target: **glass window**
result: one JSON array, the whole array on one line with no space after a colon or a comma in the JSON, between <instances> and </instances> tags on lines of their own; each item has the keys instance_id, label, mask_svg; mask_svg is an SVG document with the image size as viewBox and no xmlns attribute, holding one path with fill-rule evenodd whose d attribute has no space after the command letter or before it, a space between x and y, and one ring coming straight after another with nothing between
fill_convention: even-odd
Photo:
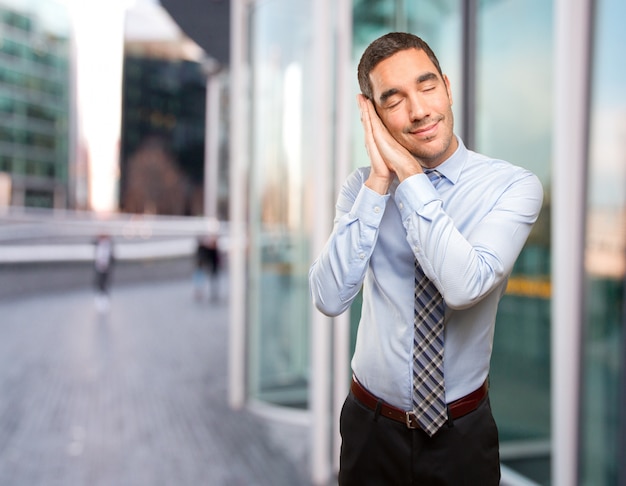
<instances>
[{"instance_id":1,"label":"glass window","mask_svg":"<svg viewBox=\"0 0 626 486\"><path fill-rule=\"evenodd\" d=\"M29 207L48 208L52 208L54 200L54 195L51 191L39 190L26 190L25 193L24 205Z\"/></svg>"},{"instance_id":2,"label":"glass window","mask_svg":"<svg viewBox=\"0 0 626 486\"><path fill-rule=\"evenodd\" d=\"M12 159L8 157L4 156L0 156L0 171L3 172L12 172Z\"/></svg>"},{"instance_id":3,"label":"glass window","mask_svg":"<svg viewBox=\"0 0 626 486\"><path fill-rule=\"evenodd\" d=\"M315 140L310 136L315 130L306 114L313 112L311 92L317 75L312 69L311 1L303 0L271 0L256 3L250 13L251 30L249 47L251 68L251 162L249 210L250 227L249 280L249 383L251 396L275 404L305 408L308 403L309 332L308 317L310 306L308 286L308 270L310 263L308 244L311 221L305 204L310 198L307 174L316 169Z\"/></svg>"},{"instance_id":4,"label":"glass window","mask_svg":"<svg viewBox=\"0 0 626 486\"><path fill-rule=\"evenodd\" d=\"M0 25L3 33L0 51L8 55L0 56L0 83L6 96L0 102L0 113L13 115L5 121L0 138L11 143L2 145L0 152L10 162L6 166L16 173L51 178L61 184L67 181L68 166L68 127L66 121L69 110L69 75L67 57L69 53L69 34L70 20L66 7L49 0L35 0L31 2L10 2L12 7L0 6ZM48 197L33 196L36 191L24 199L26 204L44 205L53 200ZM25 178L26 191L31 186L38 187L37 179Z\"/></svg>"},{"instance_id":5,"label":"glass window","mask_svg":"<svg viewBox=\"0 0 626 486\"><path fill-rule=\"evenodd\" d=\"M624 340L624 282L626 271L626 166L624 159L624 141L626 137L626 65L621 61L621 46L626 45L626 33L622 26L626 13L626 4L620 0L599 0L596 5L594 49L592 60L592 89L591 96L587 214L585 250L585 272L586 276L585 303L586 312L583 339L580 462L581 485L622 484L626 477L626 470L623 462L625 451L619 446L624 447L623 428L626 423L624 396L624 365L626 357L626 344Z\"/></svg>"},{"instance_id":6,"label":"glass window","mask_svg":"<svg viewBox=\"0 0 626 486\"><path fill-rule=\"evenodd\" d=\"M396 25L396 9L398 2L394 0L354 0L353 5L353 42L355 55L357 56L357 63L360 55L368 44L380 36L391 31L398 30Z\"/></svg>"},{"instance_id":7,"label":"glass window","mask_svg":"<svg viewBox=\"0 0 626 486\"><path fill-rule=\"evenodd\" d=\"M31 30L31 19L23 15L19 14L15 12L5 10L3 13L3 19L6 23L6 24L22 30L29 31Z\"/></svg>"},{"instance_id":8,"label":"glass window","mask_svg":"<svg viewBox=\"0 0 626 486\"><path fill-rule=\"evenodd\" d=\"M529 169L539 176L545 187L549 187L551 161L552 105L552 3L541 0L481 0L478 9L475 126L476 150ZM491 368L491 402L500 433L502 462L544 485L550 478L549 448L550 428L550 254L549 188L544 199L544 208L516 264L498 311Z\"/></svg>"}]
</instances>

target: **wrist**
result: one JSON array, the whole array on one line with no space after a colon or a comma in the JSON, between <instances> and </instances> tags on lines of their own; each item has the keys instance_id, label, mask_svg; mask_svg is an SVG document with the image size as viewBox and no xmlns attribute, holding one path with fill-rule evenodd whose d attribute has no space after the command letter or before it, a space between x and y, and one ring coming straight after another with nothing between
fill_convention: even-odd
<instances>
[{"instance_id":1,"label":"wrist","mask_svg":"<svg viewBox=\"0 0 626 486\"><path fill-rule=\"evenodd\" d=\"M422 167L417 163L412 162L412 163L402 167L396 168L396 172L399 180L401 182L407 178L412 176L416 174L423 173Z\"/></svg>"},{"instance_id":2,"label":"wrist","mask_svg":"<svg viewBox=\"0 0 626 486\"><path fill-rule=\"evenodd\" d=\"M390 183L388 179L378 178L380 177L374 177L370 176L365 182L365 186L374 191L382 195L387 194L389 187Z\"/></svg>"}]
</instances>

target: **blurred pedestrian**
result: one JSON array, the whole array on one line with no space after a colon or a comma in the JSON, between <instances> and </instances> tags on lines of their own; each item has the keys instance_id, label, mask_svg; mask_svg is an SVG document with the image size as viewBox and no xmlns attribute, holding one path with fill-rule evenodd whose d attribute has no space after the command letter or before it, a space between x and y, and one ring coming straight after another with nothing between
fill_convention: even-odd
<instances>
[{"instance_id":1,"label":"blurred pedestrian","mask_svg":"<svg viewBox=\"0 0 626 486\"><path fill-rule=\"evenodd\" d=\"M99 312L107 312L110 305L110 297L109 293L110 289L112 268L114 261L114 251L112 238L108 235L104 234L99 234L94 241L94 259L93 263L94 269L94 283L96 294L96 307Z\"/></svg>"},{"instance_id":2,"label":"blurred pedestrian","mask_svg":"<svg viewBox=\"0 0 626 486\"><path fill-rule=\"evenodd\" d=\"M196 258L196 267L194 271L194 295L197 300L201 300L204 295L204 290L208 283L210 299L214 301L219 298L219 281L220 261L219 254L218 239L216 235L211 234L199 238L197 247Z\"/></svg>"}]
</instances>

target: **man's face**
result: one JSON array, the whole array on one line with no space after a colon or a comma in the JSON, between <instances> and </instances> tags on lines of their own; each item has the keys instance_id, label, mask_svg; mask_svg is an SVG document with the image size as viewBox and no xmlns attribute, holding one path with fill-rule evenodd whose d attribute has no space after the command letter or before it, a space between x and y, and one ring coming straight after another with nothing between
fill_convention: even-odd
<instances>
[{"instance_id":1,"label":"man's face","mask_svg":"<svg viewBox=\"0 0 626 486\"><path fill-rule=\"evenodd\" d=\"M447 77L441 78L435 66L424 51L412 48L400 51L376 65L370 73L374 105L379 116L391 135L415 157L425 167L435 167L451 156L459 145L453 134L452 98Z\"/></svg>"}]
</instances>

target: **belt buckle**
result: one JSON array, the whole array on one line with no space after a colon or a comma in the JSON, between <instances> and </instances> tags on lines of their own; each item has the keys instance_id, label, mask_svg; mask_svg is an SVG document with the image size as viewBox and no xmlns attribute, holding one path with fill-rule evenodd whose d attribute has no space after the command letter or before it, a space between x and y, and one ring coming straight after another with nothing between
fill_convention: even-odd
<instances>
[{"instance_id":1,"label":"belt buckle","mask_svg":"<svg viewBox=\"0 0 626 486\"><path fill-rule=\"evenodd\" d=\"M406 416L406 424L407 428L412 429L419 429L420 427L419 423L418 423L416 415L414 411L407 411L405 412Z\"/></svg>"}]
</instances>

